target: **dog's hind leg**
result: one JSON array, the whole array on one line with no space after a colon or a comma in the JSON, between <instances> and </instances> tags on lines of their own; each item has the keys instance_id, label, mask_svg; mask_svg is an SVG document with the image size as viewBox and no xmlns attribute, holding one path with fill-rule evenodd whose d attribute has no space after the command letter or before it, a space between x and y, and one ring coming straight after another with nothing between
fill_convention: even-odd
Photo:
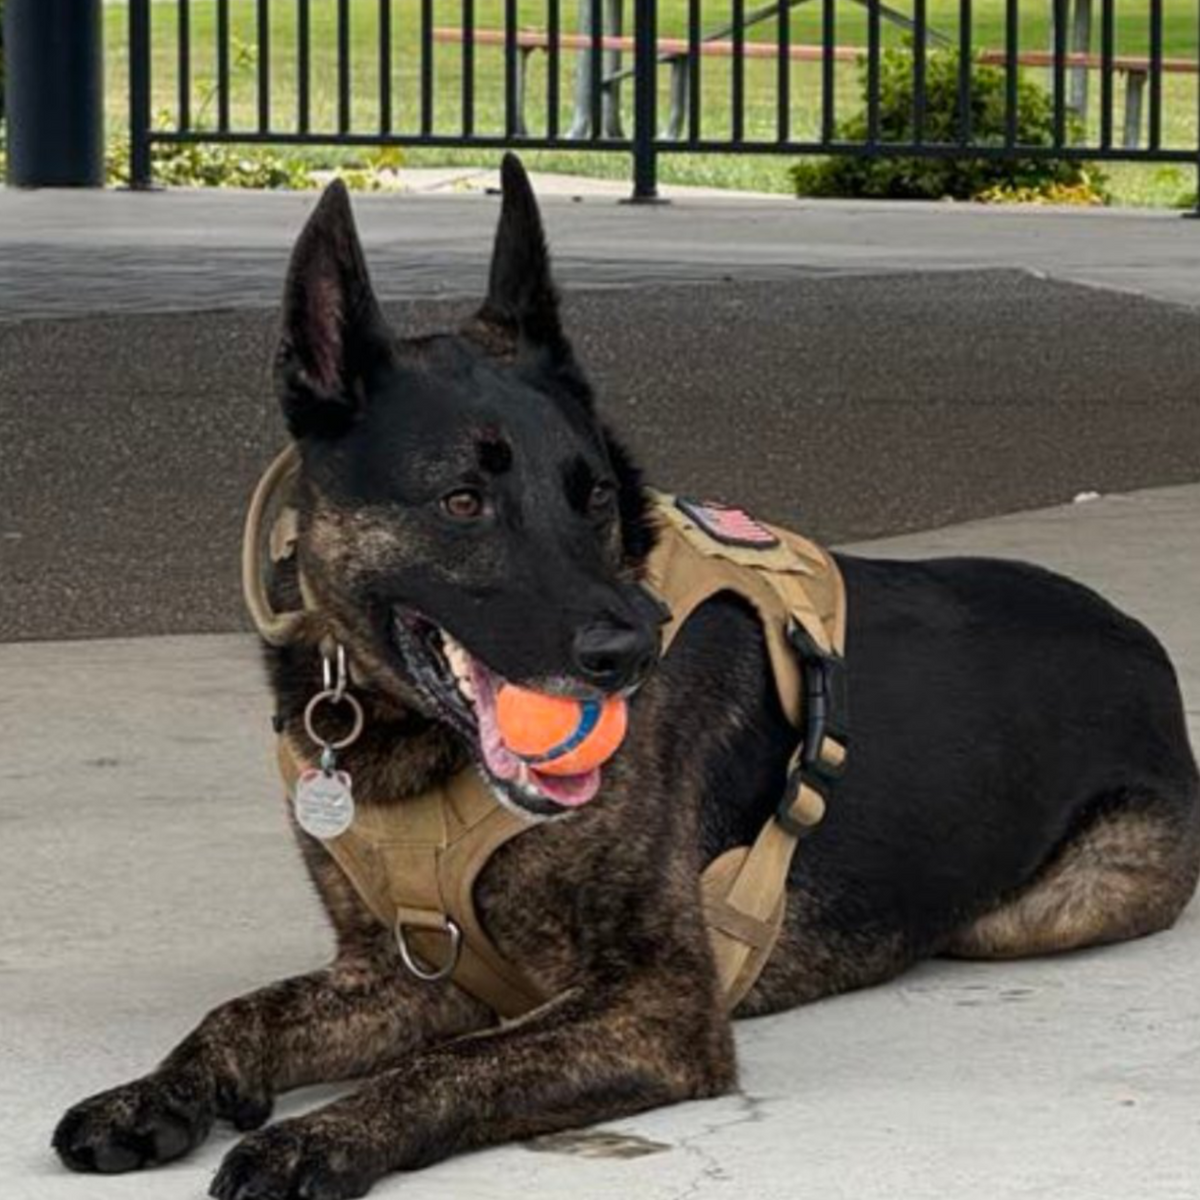
<instances>
[{"instance_id":1,"label":"dog's hind leg","mask_svg":"<svg viewBox=\"0 0 1200 1200\"><path fill-rule=\"evenodd\" d=\"M1006 959L1052 953L1140 937L1170 928L1192 895L1200 872L1200 822L1194 795L1181 805L1126 797L1100 805L1091 821L1065 843L1031 883L955 933L943 953L959 958Z\"/></svg>"},{"instance_id":2,"label":"dog's hind leg","mask_svg":"<svg viewBox=\"0 0 1200 1200\"><path fill-rule=\"evenodd\" d=\"M433 1041L478 1028L490 1020L477 1003L456 989L419 990L394 959L341 959L328 969L281 981L216 1007L153 1073L78 1103L60 1121L52 1142L65 1165L80 1171L123 1172L169 1161L190 1151L206 1137L216 1117L226 1119L242 1131L260 1126L270 1115L274 1094L302 1085L369 1074L391 1066Z\"/></svg>"}]
</instances>

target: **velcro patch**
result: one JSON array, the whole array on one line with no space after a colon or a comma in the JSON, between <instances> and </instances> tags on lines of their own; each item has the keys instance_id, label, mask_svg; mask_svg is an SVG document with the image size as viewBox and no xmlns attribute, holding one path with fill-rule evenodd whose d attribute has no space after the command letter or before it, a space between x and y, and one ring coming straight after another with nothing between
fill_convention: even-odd
<instances>
[{"instance_id":1,"label":"velcro patch","mask_svg":"<svg viewBox=\"0 0 1200 1200\"><path fill-rule=\"evenodd\" d=\"M743 510L714 502L700 502L677 496L674 504L683 514L705 533L721 544L759 549L771 549L780 545L779 538Z\"/></svg>"}]
</instances>

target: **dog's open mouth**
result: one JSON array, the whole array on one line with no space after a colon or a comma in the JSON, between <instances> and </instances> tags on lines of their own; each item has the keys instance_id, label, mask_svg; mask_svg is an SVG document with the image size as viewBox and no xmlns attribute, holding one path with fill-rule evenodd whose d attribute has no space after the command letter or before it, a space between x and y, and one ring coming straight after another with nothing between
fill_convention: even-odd
<instances>
[{"instance_id":1,"label":"dog's open mouth","mask_svg":"<svg viewBox=\"0 0 1200 1200\"><path fill-rule=\"evenodd\" d=\"M599 766L579 775L551 775L540 772L505 748L496 717L496 695L505 681L485 666L440 626L410 609L397 607L392 614L392 637L410 676L432 709L468 741L484 774L501 800L530 814L547 818L584 805L596 795L602 779Z\"/></svg>"}]
</instances>

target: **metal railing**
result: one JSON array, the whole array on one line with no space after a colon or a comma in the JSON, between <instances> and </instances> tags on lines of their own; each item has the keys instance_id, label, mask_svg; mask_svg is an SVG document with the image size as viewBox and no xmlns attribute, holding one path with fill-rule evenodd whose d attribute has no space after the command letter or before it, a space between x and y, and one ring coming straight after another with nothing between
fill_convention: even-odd
<instances>
[{"instance_id":1,"label":"metal railing","mask_svg":"<svg viewBox=\"0 0 1200 1200\"><path fill-rule=\"evenodd\" d=\"M660 156L684 153L1014 158L1200 163L1200 57L1165 54L1164 0L1135 0L1145 49L1119 49L1117 0L965 0L936 6L942 28L931 22L932 0L771 0L751 9L744 0L632 0L629 12L620 0L211 0L129 0L131 184L152 185L154 146L191 143L598 150L631 156L635 199L654 197ZM934 139L926 130L930 54L944 46L958 49L957 112L953 137ZM900 46L911 59L912 119L902 136L889 135L881 117L884 48ZM1004 135L979 138L972 119L973 75L984 66L1004 72ZM1052 104L1052 137L1026 145L1020 138L1018 82L1023 72L1043 78ZM1167 86L1192 106L1180 137L1165 136ZM865 108L865 136L849 138L842 120L852 106ZM1034 46L1021 34L1032 11L1047 38ZM847 100L847 80L861 70L866 101ZM1089 82L1099 79L1099 105L1089 109ZM979 32L986 22L996 36L991 45Z\"/></svg>"}]
</instances>

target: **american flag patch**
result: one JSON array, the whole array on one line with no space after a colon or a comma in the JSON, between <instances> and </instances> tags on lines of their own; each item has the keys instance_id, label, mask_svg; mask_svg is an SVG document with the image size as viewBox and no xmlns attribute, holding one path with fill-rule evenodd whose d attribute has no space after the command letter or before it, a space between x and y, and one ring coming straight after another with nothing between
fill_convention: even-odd
<instances>
[{"instance_id":1,"label":"american flag patch","mask_svg":"<svg viewBox=\"0 0 1200 1200\"><path fill-rule=\"evenodd\" d=\"M704 532L722 544L763 549L771 549L781 544L777 536L744 511L715 502L699 502L677 496L675 503L678 509Z\"/></svg>"}]
</instances>

